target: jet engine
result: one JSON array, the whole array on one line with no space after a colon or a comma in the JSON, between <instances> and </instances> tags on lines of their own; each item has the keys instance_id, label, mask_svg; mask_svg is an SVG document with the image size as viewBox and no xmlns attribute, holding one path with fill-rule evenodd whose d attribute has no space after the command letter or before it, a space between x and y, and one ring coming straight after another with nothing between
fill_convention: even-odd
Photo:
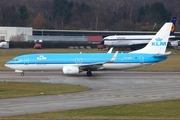
<instances>
[{"instance_id":1,"label":"jet engine","mask_svg":"<svg viewBox=\"0 0 180 120\"><path fill-rule=\"evenodd\" d=\"M176 47L180 46L180 40L175 40L177 41L170 41L169 44L171 46Z\"/></svg>"},{"instance_id":2,"label":"jet engine","mask_svg":"<svg viewBox=\"0 0 180 120\"><path fill-rule=\"evenodd\" d=\"M173 41L169 42L170 47L171 46L176 47L178 46L178 41Z\"/></svg>"},{"instance_id":3,"label":"jet engine","mask_svg":"<svg viewBox=\"0 0 180 120\"><path fill-rule=\"evenodd\" d=\"M79 67L75 66L64 66L62 70L63 72L63 74L76 74L80 73L80 71Z\"/></svg>"}]
</instances>

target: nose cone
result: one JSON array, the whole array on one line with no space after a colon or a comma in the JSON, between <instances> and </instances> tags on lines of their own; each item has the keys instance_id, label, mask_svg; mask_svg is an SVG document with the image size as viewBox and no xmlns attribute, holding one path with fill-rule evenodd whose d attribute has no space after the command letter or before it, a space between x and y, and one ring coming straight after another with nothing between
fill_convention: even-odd
<instances>
[{"instance_id":1,"label":"nose cone","mask_svg":"<svg viewBox=\"0 0 180 120\"><path fill-rule=\"evenodd\" d=\"M9 61L5 63L4 66L5 66L12 69L13 62L11 61Z\"/></svg>"},{"instance_id":2,"label":"nose cone","mask_svg":"<svg viewBox=\"0 0 180 120\"><path fill-rule=\"evenodd\" d=\"M9 61L5 63L4 66L9 67L10 65L10 61Z\"/></svg>"},{"instance_id":3,"label":"nose cone","mask_svg":"<svg viewBox=\"0 0 180 120\"><path fill-rule=\"evenodd\" d=\"M13 64L12 60L8 61L4 64L6 65L7 64Z\"/></svg>"}]
</instances>

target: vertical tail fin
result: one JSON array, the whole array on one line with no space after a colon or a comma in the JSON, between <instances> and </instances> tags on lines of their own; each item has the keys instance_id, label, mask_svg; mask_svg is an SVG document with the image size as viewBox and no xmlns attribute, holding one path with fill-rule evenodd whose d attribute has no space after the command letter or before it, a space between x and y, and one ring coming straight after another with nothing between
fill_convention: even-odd
<instances>
[{"instance_id":1,"label":"vertical tail fin","mask_svg":"<svg viewBox=\"0 0 180 120\"><path fill-rule=\"evenodd\" d=\"M142 49L131 52L132 53L146 53L159 54L163 54L165 53L168 41L170 32L172 25L172 23L168 23L170 22L166 23L163 26L156 34L147 45L143 48Z\"/></svg>"},{"instance_id":2,"label":"vertical tail fin","mask_svg":"<svg viewBox=\"0 0 180 120\"><path fill-rule=\"evenodd\" d=\"M171 33L170 31L170 36L174 36L175 27L176 21L176 17L172 17L170 22L172 22Z\"/></svg>"}]
</instances>

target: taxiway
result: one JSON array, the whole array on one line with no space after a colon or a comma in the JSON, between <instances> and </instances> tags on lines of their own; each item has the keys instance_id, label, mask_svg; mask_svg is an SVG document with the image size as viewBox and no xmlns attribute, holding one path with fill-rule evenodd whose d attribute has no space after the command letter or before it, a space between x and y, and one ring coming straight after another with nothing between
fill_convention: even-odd
<instances>
[{"instance_id":1,"label":"taxiway","mask_svg":"<svg viewBox=\"0 0 180 120\"><path fill-rule=\"evenodd\" d=\"M35 113L56 111L63 110L82 108L91 107L112 105L137 103L163 100L178 99L180 98L180 72L150 72L128 71L103 71L93 72L93 77L88 77L83 73L77 75L73 75L67 76L58 71L36 72L30 71L32 72L25 72L25 76L20 76L20 74L13 71L0 71L0 81L34 82L60 83L80 85L87 86L92 90L83 92L75 93L69 93L57 95L47 95L31 97L27 97L6 99L0 99L0 116L6 116Z\"/></svg>"}]
</instances>

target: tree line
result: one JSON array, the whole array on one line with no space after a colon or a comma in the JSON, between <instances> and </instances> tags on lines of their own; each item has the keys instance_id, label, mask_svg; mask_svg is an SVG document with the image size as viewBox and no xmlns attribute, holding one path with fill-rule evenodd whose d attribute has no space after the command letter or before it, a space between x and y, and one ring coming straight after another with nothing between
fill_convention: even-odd
<instances>
[{"instance_id":1,"label":"tree line","mask_svg":"<svg viewBox=\"0 0 180 120\"><path fill-rule=\"evenodd\" d=\"M166 8L163 2L159 1L151 2L145 2L141 5L140 5L132 0L129 1L128 5L126 1L112 0L113 1L102 0L93 0L89 3L88 0L27 0L24 2L21 0L0 0L0 25L5 26L32 27L36 29L63 29L86 30L156 30L160 28L165 21L170 21L171 16L176 12L174 10L172 15L171 10ZM136 0L137 3L142 1ZM176 7L176 11L180 10Z\"/></svg>"}]
</instances>

